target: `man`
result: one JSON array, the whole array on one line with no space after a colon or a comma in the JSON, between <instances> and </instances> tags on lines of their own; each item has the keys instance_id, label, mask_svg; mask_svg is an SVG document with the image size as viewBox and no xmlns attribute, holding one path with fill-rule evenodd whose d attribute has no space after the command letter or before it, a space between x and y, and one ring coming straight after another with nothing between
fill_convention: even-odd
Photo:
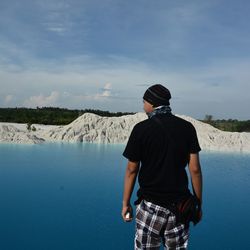
<instances>
[{"instance_id":1,"label":"man","mask_svg":"<svg viewBox=\"0 0 250 250\"><path fill-rule=\"evenodd\" d=\"M135 249L160 249L161 242L166 249L187 249L189 232L189 223L184 222L179 219L177 211L179 202L188 198L191 194L188 188L188 178L185 168L188 164L192 183L194 195L199 202L199 221L201 217L202 189L202 175L199 160L199 154L200 148L195 129L192 124L172 114L169 104L171 97L170 91L159 83L148 88L143 96L144 110L149 118L135 125L132 131L123 155L128 159L128 162L125 175L122 214L124 221L132 221L133 215L132 207L130 201L137 175L138 175L139 189L137 193L138 199L135 203L137 205L136 210L136 222Z\"/></svg>"}]
</instances>

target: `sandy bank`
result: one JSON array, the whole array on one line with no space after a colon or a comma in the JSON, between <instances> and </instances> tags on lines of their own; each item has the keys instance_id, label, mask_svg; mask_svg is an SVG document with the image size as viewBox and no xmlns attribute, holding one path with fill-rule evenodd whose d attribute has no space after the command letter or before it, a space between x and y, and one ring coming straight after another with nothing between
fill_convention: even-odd
<instances>
[{"instance_id":1,"label":"sandy bank","mask_svg":"<svg viewBox=\"0 0 250 250\"><path fill-rule=\"evenodd\" d=\"M61 141L68 142L85 142L108 143L126 143L133 127L137 123L147 118L144 113L138 113L134 115L128 115L120 117L101 117L94 114L86 113L68 125L62 126L50 126L35 124L31 125L36 128L36 131L27 131L27 124L4 123L0 123L0 142L27 143L36 143ZM187 116L180 115L180 117L192 123L196 128L200 144L203 150L231 151L238 152L250 152L250 133L225 132Z\"/></svg>"}]
</instances>

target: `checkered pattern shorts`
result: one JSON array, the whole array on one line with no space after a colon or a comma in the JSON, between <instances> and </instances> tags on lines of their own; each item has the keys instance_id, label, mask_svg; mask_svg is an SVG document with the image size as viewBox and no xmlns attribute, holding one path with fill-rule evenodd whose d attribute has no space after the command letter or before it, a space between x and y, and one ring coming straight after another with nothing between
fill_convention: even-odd
<instances>
[{"instance_id":1,"label":"checkered pattern shorts","mask_svg":"<svg viewBox=\"0 0 250 250\"><path fill-rule=\"evenodd\" d=\"M164 249L175 250L187 249L189 232L189 228L183 224L176 224L176 216L172 212L165 208L154 204L150 202L143 200L136 208L136 223L135 246L135 250L155 250L159 249L162 242L164 246Z\"/></svg>"}]
</instances>

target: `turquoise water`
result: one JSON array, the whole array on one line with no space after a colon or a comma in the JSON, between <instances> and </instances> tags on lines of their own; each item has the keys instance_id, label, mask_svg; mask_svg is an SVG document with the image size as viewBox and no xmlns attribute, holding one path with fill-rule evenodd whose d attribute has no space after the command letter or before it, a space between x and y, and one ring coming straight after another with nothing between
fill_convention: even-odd
<instances>
[{"instance_id":1,"label":"turquoise water","mask_svg":"<svg viewBox=\"0 0 250 250\"><path fill-rule=\"evenodd\" d=\"M0 144L0 250L78 250L82 249L127 250L133 249L134 223L123 223L120 216L124 172L127 161L121 156L124 145L70 144L13 145L9 144ZM191 228L190 249L204 250L211 249L250 249L250 218L249 214L250 208L249 194L250 190L250 155L244 154L217 153L201 152L201 161L203 168L204 184L204 217L202 223Z\"/></svg>"}]
</instances>

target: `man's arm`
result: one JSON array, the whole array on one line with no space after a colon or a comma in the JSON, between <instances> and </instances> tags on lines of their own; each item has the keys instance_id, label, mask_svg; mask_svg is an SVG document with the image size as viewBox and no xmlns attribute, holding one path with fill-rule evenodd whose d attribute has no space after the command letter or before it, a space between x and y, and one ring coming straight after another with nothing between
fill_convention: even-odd
<instances>
[{"instance_id":1,"label":"man's arm","mask_svg":"<svg viewBox=\"0 0 250 250\"><path fill-rule=\"evenodd\" d=\"M122 210L122 216L125 222L126 221L131 221L132 219L132 207L130 203L130 199L133 191L136 179L139 169L139 162L135 162L129 161L128 162L125 174L124 183L123 201ZM130 218L126 218L126 214L128 211L131 215L131 217Z\"/></svg>"},{"instance_id":2,"label":"man's arm","mask_svg":"<svg viewBox=\"0 0 250 250\"><path fill-rule=\"evenodd\" d=\"M191 152L189 162L189 172L190 172L193 189L194 194L199 200L202 205L202 173L199 158L199 154L197 153L192 154Z\"/></svg>"}]
</instances>

